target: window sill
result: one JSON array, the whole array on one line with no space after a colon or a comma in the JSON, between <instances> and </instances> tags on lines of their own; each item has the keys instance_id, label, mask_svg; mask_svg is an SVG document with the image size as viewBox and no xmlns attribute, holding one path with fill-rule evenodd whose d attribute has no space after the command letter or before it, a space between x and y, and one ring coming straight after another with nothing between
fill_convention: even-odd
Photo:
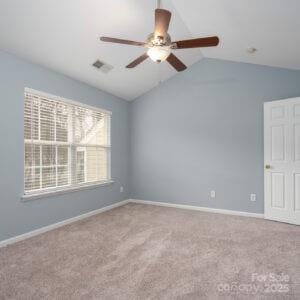
<instances>
[{"instance_id":1,"label":"window sill","mask_svg":"<svg viewBox=\"0 0 300 300\"><path fill-rule=\"evenodd\" d=\"M102 186L113 184L115 182L112 180L107 180L109 181L104 181L90 184L86 184L79 186L66 188L60 189L55 189L48 191L41 192L37 193L33 193L27 194L21 196L21 200L24 202L42 198L55 196L65 194L72 192L80 191L88 189L93 189Z\"/></svg>"}]
</instances>

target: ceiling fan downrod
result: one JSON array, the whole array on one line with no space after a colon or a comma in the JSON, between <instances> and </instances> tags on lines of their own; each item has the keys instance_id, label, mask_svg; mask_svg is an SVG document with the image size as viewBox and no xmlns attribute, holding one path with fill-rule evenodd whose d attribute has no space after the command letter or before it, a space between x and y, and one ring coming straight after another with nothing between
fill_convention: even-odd
<instances>
[{"instance_id":1,"label":"ceiling fan downrod","mask_svg":"<svg viewBox=\"0 0 300 300\"><path fill-rule=\"evenodd\" d=\"M160 9L161 7L161 0L157 0L157 8Z\"/></svg>"}]
</instances>

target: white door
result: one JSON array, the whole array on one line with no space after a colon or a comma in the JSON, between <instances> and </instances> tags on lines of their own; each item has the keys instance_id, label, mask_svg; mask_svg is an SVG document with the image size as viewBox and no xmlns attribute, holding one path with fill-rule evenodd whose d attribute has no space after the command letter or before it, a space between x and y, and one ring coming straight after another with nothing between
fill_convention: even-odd
<instances>
[{"instance_id":1,"label":"white door","mask_svg":"<svg viewBox=\"0 0 300 300\"><path fill-rule=\"evenodd\" d=\"M300 97L264 103L264 143L265 177L265 218L300 225Z\"/></svg>"}]
</instances>

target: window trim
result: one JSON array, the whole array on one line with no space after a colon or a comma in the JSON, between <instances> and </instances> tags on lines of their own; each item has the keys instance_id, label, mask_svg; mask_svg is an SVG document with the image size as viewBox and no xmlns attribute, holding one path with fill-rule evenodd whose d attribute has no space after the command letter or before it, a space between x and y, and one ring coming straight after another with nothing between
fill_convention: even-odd
<instances>
[{"instance_id":1,"label":"window trim","mask_svg":"<svg viewBox=\"0 0 300 300\"><path fill-rule=\"evenodd\" d=\"M46 188L42 191L40 190L37 192L33 192L26 194L23 193L22 197L21 195L21 200L24 202L37 199L49 197L66 194L69 193L79 191L96 188L100 186L104 186L109 185L114 183L114 180L108 180L104 181L101 181L89 183L78 184L77 186L58 188Z\"/></svg>"},{"instance_id":2,"label":"window trim","mask_svg":"<svg viewBox=\"0 0 300 300\"><path fill-rule=\"evenodd\" d=\"M110 136L109 145L103 146L96 145L94 146L105 148L109 148L108 155L108 179L106 180L87 183L82 183L75 186L66 186L46 188L39 190L25 193L25 186L23 185L23 191L21 196L21 200L25 202L26 201L33 200L41 198L64 194L83 190L96 188L96 187L109 185L114 183L114 181L111 177L111 153L112 149L111 144L111 120L112 112L98 107L88 105L84 103L77 101L71 100L66 98L35 90L31 88L25 87L23 96L26 93L31 93L36 95L42 97L48 98L52 100L62 102L71 105L79 106L85 108L107 114L110 116ZM25 147L23 150L24 154L23 165L23 176L24 176L25 166ZM61 142L63 146L68 146L71 144L68 142ZM25 146L25 138L23 135L23 142ZM25 125L23 118L23 129ZM85 145L79 144L77 146L83 146ZM93 146L92 144L87 146ZM24 184L24 177L23 178L23 182Z\"/></svg>"}]
</instances>

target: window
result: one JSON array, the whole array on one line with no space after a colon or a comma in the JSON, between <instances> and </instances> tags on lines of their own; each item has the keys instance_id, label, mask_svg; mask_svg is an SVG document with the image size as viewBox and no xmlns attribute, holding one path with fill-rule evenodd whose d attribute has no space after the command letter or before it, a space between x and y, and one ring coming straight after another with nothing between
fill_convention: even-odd
<instances>
[{"instance_id":1,"label":"window","mask_svg":"<svg viewBox=\"0 0 300 300\"><path fill-rule=\"evenodd\" d=\"M25 168L24 185L25 195L38 194L55 190L63 190L88 185L101 183L110 181L110 112L105 111L68 100L65 100L55 96L46 95L26 88L25 93L24 118Z\"/></svg>"}]
</instances>

